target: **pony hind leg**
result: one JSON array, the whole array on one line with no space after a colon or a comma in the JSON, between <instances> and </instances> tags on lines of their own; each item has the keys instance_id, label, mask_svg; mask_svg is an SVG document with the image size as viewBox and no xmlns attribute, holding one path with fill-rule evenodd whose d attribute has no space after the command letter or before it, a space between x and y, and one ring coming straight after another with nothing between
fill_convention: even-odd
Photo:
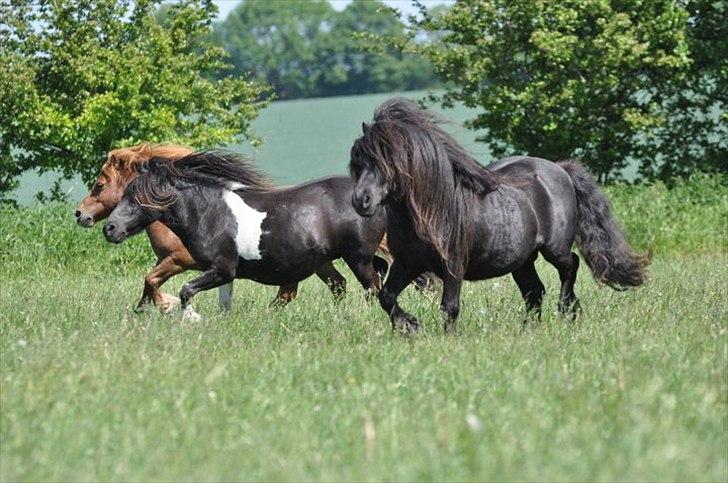
<instances>
[{"instance_id":1,"label":"pony hind leg","mask_svg":"<svg viewBox=\"0 0 728 483\"><path fill-rule=\"evenodd\" d=\"M570 313L573 320L580 310L580 304L574 290L577 273L579 266L579 258L577 254L572 252L568 252L559 256L550 256L544 253L546 260L557 268L561 282L561 286L558 305L559 312L562 314Z\"/></svg>"},{"instance_id":2,"label":"pony hind leg","mask_svg":"<svg viewBox=\"0 0 728 483\"><path fill-rule=\"evenodd\" d=\"M343 257L345 261L367 293L372 294L376 294L381 289L382 285L380 274L374 267L372 256L367 257L355 255L348 255Z\"/></svg>"},{"instance_id":3,"label":"pony hind leg","mask_svg":"<svg viewBox=\"0 0 728 483\"><path fill-rule=\"evenodd\" d=\"M317 269L315 273L329 288L335 298L339 299L346 293L346 278L334 267L332 262L326 262Z\"/></svg>"},{"instance_id":4,"label":"pony hind leg","mask_svg":"<svg viewBox=\"0 0 728 483\"><path fill-rule=\"evenodd\" d=\"M528 322L529 318L535 316L536 320L540 320L542 303L545 292L545 288L535 268L536 253L532 258L522 266L516 270L512 272L512 276L518 287L526 304L527 315L524 321L524 325Z\"/></svg>"}]
</instances>

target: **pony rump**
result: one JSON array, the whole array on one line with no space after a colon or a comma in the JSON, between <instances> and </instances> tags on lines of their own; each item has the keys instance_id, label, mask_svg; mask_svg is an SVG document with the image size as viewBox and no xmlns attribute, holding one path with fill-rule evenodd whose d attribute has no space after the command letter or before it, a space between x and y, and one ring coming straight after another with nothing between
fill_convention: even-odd
<instances>
[{"instance_id":1,"label":"pony rump","mask_svg":"<svg viewBox=\"0 0 728 483\"><path fill-rule=\"evenodd\" d=\"M396 200L405 202L412 217L417 235L432 245L451 273L460 272L465 266L451 266L459 258L449 256L453 251L466 256L470 233L468 220L472 218L469 207L478 204L471 202L472 197L480 197L498 188L498 178L493 172L482 166L450 135L439 126L443 122L438 116L419 107L412 102L401 98L394 98L384 103L374 112L374 124L363 126L363 135L355 141L351 151L352 170L362 163L372 163L384 176ZM433 185L441 188L432 189Z\"/></svg>"},{"instance_id":2,"label":"pony rump","mask_svg":"<svg viewBox=\"0 0 728 483\"><path fill-rule=\"evenodd\" d=\"M211 186L229 190L254 190L261 191L273 189L272 185L265 176L254 167L250 159L230 152L212 150L193 153L178 159L155 157L146 164L139 167L140 174L129 187L130 193L141 206L157 210L164 210L178 200L176 193L180 183L188 187L196 185Z\"/></svg>"}]
</instances>

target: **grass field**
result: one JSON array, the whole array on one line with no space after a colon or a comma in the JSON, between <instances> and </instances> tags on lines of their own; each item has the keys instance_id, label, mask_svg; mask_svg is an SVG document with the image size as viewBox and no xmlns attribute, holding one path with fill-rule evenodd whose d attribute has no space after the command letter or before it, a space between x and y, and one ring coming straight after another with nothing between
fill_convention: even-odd
<instances>
[{"instance_id":1,"label":"grass field","mask_svg":"<svg viewBox=\"0 0 728 483\"><path fill-rule=\"evenodd\" d=\"M105 244L98 228L87 232L72 225L72 206L58 205L16 210L0 207L0 480L14 480L590 480L688 480L727 481L728 477L728 189L722 180L699 177L668 190L663 186L615 186L608 192L636 247L654 250L651 282L643 289L620 293L596 286L587 270L582 270L576 287L584 310L578 322L568 323L554 314L558 277L551 266L538 265L548 290L543 320L521 331L522 301L510 277L464 285L459 334L443 335L435 298L408 288L401 302L424 321L423 332L410 340L394 334L378 305L366 302L349 273L350 289L344 300L336 304L319 280L304 281L298 300L281 310L267 307L276 289L238 280L232 312L220 314L214 292L199 294L194 305L205 318L196 324L151 311L137 315L131 310L141 290L141 280L153 261L143 235L117 247ZM195 274L185 274L165 286L172 293Z\"/></svg>"}]
</instances>

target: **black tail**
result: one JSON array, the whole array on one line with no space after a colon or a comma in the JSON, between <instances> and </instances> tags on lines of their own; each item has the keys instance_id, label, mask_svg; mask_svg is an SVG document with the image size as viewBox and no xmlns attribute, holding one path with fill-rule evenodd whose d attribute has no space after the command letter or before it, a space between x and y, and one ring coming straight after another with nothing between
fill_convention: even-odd
<instances>
[{"instance_id":1,"label":"black tail","mask_svg":"<svg viewBox=\"0 0 728 483\"><path fill-rule=\"evenodd\" d=\"M597 280L617 290L632 286L639 286L645 283L647 278L646 269L650 262L650 257L634 252L627 242L619 225L612 212L609 201L600 190L595 180L581 164L571 161L557 163L569 174L575 187L577 202L577 224L576 243L586 262Z\"/></svg>"}]
</instances>

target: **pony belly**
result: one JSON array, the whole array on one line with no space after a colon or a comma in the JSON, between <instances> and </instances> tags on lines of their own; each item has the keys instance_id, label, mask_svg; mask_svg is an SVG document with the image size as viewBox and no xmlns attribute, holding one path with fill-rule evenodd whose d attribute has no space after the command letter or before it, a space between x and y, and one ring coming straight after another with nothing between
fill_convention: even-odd
<instances>
[{"instance_id":1,"label":"pony belly","mask_svg":"<svg viewBox=\"0 0 728 483\"><path fill-rule=\"evenodd\" d=\"M236 278L247 279L266 285L285 285L299 282L314 274L315 271L321 264L306 264L300 265L278 264L265 259L259 260L247 260L240 257L238 263L236 274Z\"/></svg>"},{"instance_id":2,"label":"pony belly","mask_svg":"<svg viewBox=\"0 0 728 483\"><path fill-rule=\"evenodd\" d=\"M469 266L465 274L464 279L470 281L474 281L500 277L508 274L522 265L523 263L506 266L494 266L490 264L480 264L476 266Z\"/></svg>"},{"instance_id":3,"label":"pony belly","mask_svg":"<svg viewBox=\"0 0 728 483\"><path fill-rule=\"evenodd\" d=\"M533 255L537 250L537 240L533 239L529 240L520 240L520 243L515 243L507 248L487 251L482 253L476 258L472 258L466 270L465 277L466 280L479 280L503 276L508 274L524 265Z\"/></svg>"}]
</instances>

